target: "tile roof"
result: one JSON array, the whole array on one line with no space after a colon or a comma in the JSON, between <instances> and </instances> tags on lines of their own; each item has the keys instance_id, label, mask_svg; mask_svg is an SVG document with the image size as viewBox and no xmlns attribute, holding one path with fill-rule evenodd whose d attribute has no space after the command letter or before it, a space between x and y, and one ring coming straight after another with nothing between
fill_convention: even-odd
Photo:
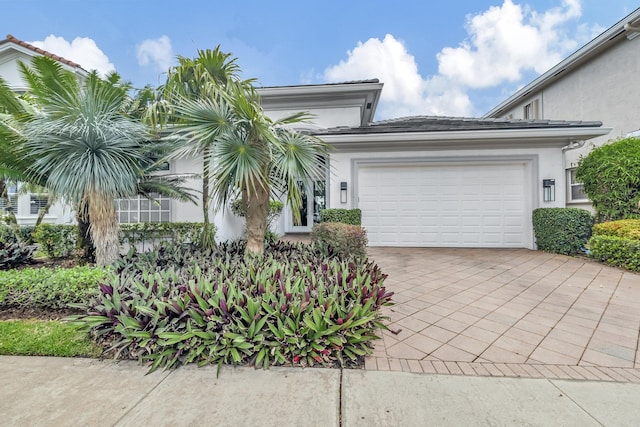
<instances>
[{"instance_id":1,"label":"tile roof","mask_svg":"<svg viewBox=\"0 0 640 427\"><path fill-rule=\"evenodd\" d=\"M326 129L316 132L316 134L365 134L388 133L425 132L460 131L491 130L523 129L599 127L603 124L598 121L575 121L553 120L514 120L483 118L472 118L425 116L413 116L374 122L367 126L353 127L338 127Z\"/></svg>"},{"instance_id":2,"label":"tile roof","mask_svg":"<svg viewBox=\"0 0 640 427\"><path fill-rule=\"evenodd\" d=\"M53 59L57 61L65 64L75 68L83 69L79 64L67 59L44 50L33 45L18 39L10 34L8 34L5 39L0 41L0 45L5 44L11 42L42 55Z\"/></svg>"}]
</instances>

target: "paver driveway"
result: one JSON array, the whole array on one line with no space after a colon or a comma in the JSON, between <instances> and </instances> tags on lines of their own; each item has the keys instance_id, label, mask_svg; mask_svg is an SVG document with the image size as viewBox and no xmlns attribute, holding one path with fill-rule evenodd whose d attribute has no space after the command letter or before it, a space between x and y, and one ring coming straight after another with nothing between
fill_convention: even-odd
<instances>
[{"instance_id":1,"label":"paver driveway","mask_svg":"<svg viewBox=\"0 0 640 427\"><path fill-rule=\"evenodd\" d=\"M640 323L640 275L613 268L588 260L522 249L373 248L369 248L369 256L377 262L388 276L385 282L388 289L393 291L396 305L383 309L390 318L389 331L384 331L382 340L377 342L373 355L366 360L366 369L489 375L601 379L623 381L640 381L640 354L638 350Z\"/></svg>"}]
</instances>

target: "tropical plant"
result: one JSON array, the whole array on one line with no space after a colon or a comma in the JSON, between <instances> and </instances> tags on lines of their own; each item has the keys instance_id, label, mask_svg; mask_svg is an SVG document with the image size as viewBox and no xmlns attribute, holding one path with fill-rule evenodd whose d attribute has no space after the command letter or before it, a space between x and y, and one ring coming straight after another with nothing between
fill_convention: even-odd
<instances>
[{"instance_id":1,"label":"tropical plant","mask_svg":"<svg viewBox=\"0 0 640 427\"><path fill-rule=\"evenodd\" d=\"M203 159L203 207L208 221L209 191L213 196L215 207L219 208L239 196L246 207L247 253L262 256L270 198L278 198L286 193L286 199L298 221L302 190L298 183L324 178L328 146L317 138L294 131L285 126L309 119L308 115L300 113L275 121L266 116L260 104L260 99L250 80L240 80L237 60L217 49L200 51L196 60L180 58L180 65L172 71L164 88L165 96L164 113L173 124L172 136L182 146L173 155L180 157L201 155Z\"/></svg>"},{"instance_id":2,"label":"tropical plant","mask_svg":"<svg viewBox=\"0 0 640 427\"><path fill-rule=\"evenodd\" d=\"M25 147L33 158L33 170L46 177L46 187L76 205L81 214L87 214L91 225L89 231L96 250L96 262L100 265L110 264L117 258L119 251L118 237L119 231L114 199L128 196L136 193L138 180L142 173L140 154L143 143L148 140L147 128L141 123L121 113L129 98L126 85L119 85L119 76L112 74L105 81L94 72L89 74L83 82L79 81L74 74L63 69L60 64L46 57L36 57L33 61L33 69L21 64L21 70L40 109L37 115L25 125Z\"/></svg>"},{"instance_id":3,"label":"tropical plant","mask_svg":"<svg viewBox=\"0 0 640 427\"><path fill-rule=\"evenodd\" d=\"M597 212L597 222L640 217L640 139L631 137L618 140L594 149L586 156L580 159L576 172L576 179L584 184L584 189Z\"/></svg>"}]
</instances>

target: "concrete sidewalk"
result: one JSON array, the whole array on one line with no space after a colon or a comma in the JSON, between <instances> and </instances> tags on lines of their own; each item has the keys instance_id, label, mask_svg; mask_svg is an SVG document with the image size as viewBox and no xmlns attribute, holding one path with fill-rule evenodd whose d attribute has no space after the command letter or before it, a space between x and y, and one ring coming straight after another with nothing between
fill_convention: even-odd
<instances>
[{"instance_id":1,"label":"concrete sidewalk","mask_svg":"<svg viewBox=\"0 0 640 427\"><path fill-rule=\"evenodd\" d=\"M147 369L132 362L114 362L83 359L2 356L0 360L0 425L7 426L278 426L355 426L493 425L640 426L640 383L626 383L518 378L473 377L357 370L274 368L267 371L244 368L223 367L218 378L215 367L188 367L145 375Z\"/></svg>"}]
</instances>

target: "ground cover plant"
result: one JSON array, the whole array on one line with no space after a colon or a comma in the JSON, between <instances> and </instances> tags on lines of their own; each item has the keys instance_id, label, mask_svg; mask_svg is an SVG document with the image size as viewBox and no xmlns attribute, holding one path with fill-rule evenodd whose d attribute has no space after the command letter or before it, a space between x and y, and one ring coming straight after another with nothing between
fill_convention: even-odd
<instances>
[{"instance_id":1,"label":"ground cover plant","mask_svg":"<svg viewBox=\"0 0 640 427\"><path fill-rule=\"evenodd\" d=\"M248 364L263 367L280 364L342 366L356 362L371 352L371 341L375 339L375 329L384 328L379 308L390 303L392 294L383 287L385 277L376 264L324 255L312 245L281 242L267 243L264 257L244 257L245 242L218 245L214 249L203 250L190 246L165 246L144 254L132 252L116 263L112 278L100 285L100 294L85 304L74 305L85 313L69 318L72 323L90 331L97 341L115 351L116 357L137 359L151 364L151 370L194 362L200 364Z\"/></svg>"}]
</instances>

